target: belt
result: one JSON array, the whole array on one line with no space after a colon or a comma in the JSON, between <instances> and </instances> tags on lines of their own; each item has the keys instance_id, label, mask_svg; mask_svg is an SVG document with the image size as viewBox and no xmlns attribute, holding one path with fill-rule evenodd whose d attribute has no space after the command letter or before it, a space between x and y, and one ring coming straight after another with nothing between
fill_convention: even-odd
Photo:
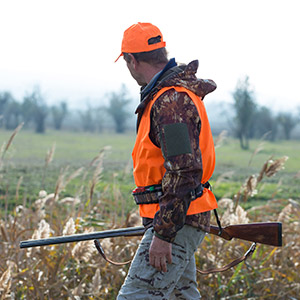
<instances>
[{"instance_id":1,"label":"belt","mask_svg":"<svg viewBox=\"0 0 300 300\"><path fill-rule=\"evenodd\" d=\"M163 194L161 185L150 185L152 186L138 187L132 191L132 194L136 203L136 204L140 205L141 204L150 204L159 203L159 199L162 195ZM203 184L202 183L195 189L191 191L190 192L189 194L191 198L191 200L194 200L202 196L204 188L210 188L210 186L209 182L207 182Z\"/></svg>"},{"instance_id":2,"label":"belt","mask_svg":"<svg viewBox=\"0 0 300 300\"><path fill-rule=\"evenodd\" d=\"M159 199L162 195L162 186L160 185L150 185L152 186L138 187L132 191L132 194L137 205L138 204L148 204L159 203Z\"/></svg>"}]
</instances>

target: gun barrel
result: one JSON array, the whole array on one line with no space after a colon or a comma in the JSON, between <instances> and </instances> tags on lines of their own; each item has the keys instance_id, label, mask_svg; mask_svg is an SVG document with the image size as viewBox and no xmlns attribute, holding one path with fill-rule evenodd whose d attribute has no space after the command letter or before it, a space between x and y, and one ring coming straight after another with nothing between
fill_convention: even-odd
<instances>
[{"instance_id":1,"label":"gun barrel","mask_svg":"<svg viewBox=\"0 0 300 300\"><path fill-rule=\"evenodd\" d=\"M66 243L83 241L113 237L126 236L139 236L143 235L145 231L145 227L139 226L141 227L134 227L115 229L98 232L87 233L64 236L46 238L46 239L32 240L20 241L20 248L26 248L51 245Z\"/></svg>"}]
</instances>

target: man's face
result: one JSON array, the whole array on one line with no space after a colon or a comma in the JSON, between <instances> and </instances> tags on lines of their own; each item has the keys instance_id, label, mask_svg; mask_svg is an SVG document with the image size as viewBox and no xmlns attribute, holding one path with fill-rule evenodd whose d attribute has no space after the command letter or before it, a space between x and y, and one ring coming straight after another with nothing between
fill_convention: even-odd
<instances>
[{"instance_id":1,"label":"man's face","mask_svg":"<svg viewBox=\"0 0 300 300\"><path fill-rule=\"evenodd\" d=\"M139 86L145 86L147 84L144 79L144 76L139 72L138 63L135 61L132 60L129 62L126 61L126 63L127 67L132 77L135 79Z\"/></svg>"}]
</instances>

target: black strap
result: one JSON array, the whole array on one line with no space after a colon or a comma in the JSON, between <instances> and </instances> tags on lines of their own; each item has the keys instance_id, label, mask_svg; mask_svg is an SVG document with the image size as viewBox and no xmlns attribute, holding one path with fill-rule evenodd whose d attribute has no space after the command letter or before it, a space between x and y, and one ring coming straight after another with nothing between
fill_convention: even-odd
<instances>
[{"instance_id":1,"label":"black strap","mask_svg":"<svg viewBox=\"0 0 300 300\"><path fill-rule=\"evenodd\" d=\"M216 209L214 209L214 213L216 218L217 226L218 224L219 230L218 235L221 235L223 230L222 225L221 227L221 223L219 219L218 214Z\"/></svg>"},{"instance_id":2,"label":"black strap","mask_svg":"<svg viewBox=\"0 0 300 300\"><path fill-rule=\"evenodd\" d=\"M218 235L221 235L223 230L220 220L218 216L217 210L215 209L214 208L214 213L218 227L219 227L219 230ZM212 192L212 187L208 181L204 184L205 188L206 188L211 190Z\"/></svg>"}]
</instances>

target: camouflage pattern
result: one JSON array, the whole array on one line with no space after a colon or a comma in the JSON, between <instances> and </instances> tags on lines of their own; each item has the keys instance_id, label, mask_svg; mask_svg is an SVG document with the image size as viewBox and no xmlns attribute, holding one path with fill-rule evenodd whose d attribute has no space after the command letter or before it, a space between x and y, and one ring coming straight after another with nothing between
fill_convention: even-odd
<instances>
[{"instance_id":1,"label":"camouflage pattern","mask_svg":"<svg viewBox=\"0 0 300 300\"><path fill-rule=\"evenodd\" d=\"M124 283L119 292L117 300L176 300L199 300L201 297L197 288L196 275L196 269L194 253L199 245L202 241L205 235L203 231L193 227L185 225L178 233L172 245L172 264L168 264L166 273L158 271L149 264L149 249L153 236L153 227L147 230L142 240L135 256L132 262L127 276Z\"/></svg>"},{"instance_id":2,"label":"camouflage pattern","mask_svg":"<svg viewBox=\"0 0 300 300\"><path fill-rule=\"evenodd\" d=\"M216 89L216 85L214 81L205 79L199 79L195 76L199 65L198 60L191 61L187 66L183 65L183 64L172 68L166 71L163 75L158 81L156 85L151 89L151 92L144 97L143 93L144 87L142 87L141 94L141 102L137 108L135 113L138 114L137 127L138 129L140 119L145 108L158 91L164 87L173 86L179 86L184 87L190 90L203 99L208 94L212 92Z\"/></svg>"},{"instance_id":3,"label":"camouflage pattern","mask_svg":"<svg viewBox=\"0 0 300 300\"><path fill-rule=\"evenodd\" d=\"M164 93L157 99L152 107L151 114L151 127L149 136L153 143L159 147L165 142L163 129L165 124L180 123L185 123L188 128L192 152L175 156L165 158L165 164L166 172L162 181L163 195L159 198L160 208L153 219L143 218L144 225L149 225L149 223L153 223L155 234L162 239L170 242L174 241L177 232L186 224L190 225L205 231L209 231L210 219L210 212L187 216L186 215L191 199L189 195L190 191L200 185L202 177L202 158L199 146L199 136L201 128L201 121L197 110L192 100L186 93L180 92L170 89ZM211 80L197 79L196 74L198 66L198 61L194 61L186 66L177 66L167 71L147 96L143 99L137 110L139 120L144 109L149 102L161 88L168 86L181 86L190 90L203 99L205 95L211 92L216 88L216 84Z\"/></svg>"}]
</instances>

